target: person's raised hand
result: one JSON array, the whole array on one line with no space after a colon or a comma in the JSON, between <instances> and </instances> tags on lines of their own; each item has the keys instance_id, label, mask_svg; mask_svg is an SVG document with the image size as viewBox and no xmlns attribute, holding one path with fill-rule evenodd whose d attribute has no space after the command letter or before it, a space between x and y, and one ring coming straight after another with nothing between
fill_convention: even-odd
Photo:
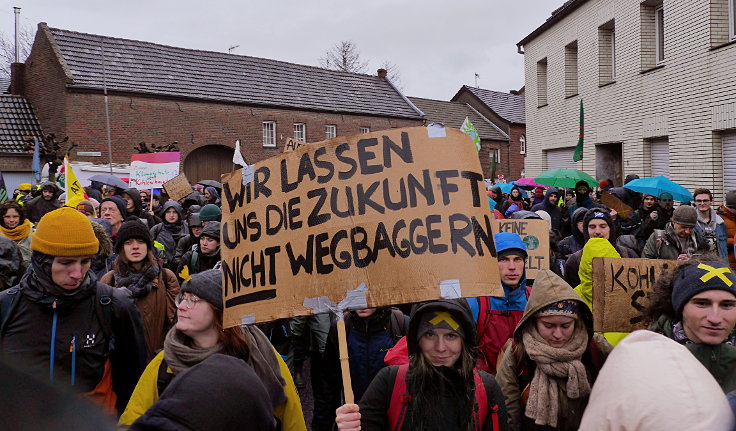
<instances>
[{"instance_id":1,"label":"person's raised hand","mask_svg":"<svg viewBox=\"0 0 736 431\"><path fill-rule=\"evenodd\" d=\"M336 423L339 430L352 431L359 431L361 428L360 423L361 425L360 419L359 406L355 404L344 404L336 410Z\"/></svg>"}]
</instances>

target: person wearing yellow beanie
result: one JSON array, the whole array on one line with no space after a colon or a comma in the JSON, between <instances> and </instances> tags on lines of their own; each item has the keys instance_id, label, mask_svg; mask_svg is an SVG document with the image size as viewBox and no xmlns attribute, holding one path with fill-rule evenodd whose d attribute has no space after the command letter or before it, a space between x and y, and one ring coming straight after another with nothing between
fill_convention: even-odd
<instances>
[{"instance_id":1,"label":"person wearing yellow beanie","mask_svg":"<svg viewBox=\"0 0 736 431\"><path fill-rule=\"evenodd\" d=\"M38 223L36 231L31 239L31 266L19 284L0 293L0 315L4 316L0 330L0 355L7 357L9 361L26 365L29 372L36 376L47 376L51 383L71 385L72 389L84 393L112 413L123 410L146 363L146 348L141 317L130 297L123 291L98 282L89 266L100 245L89 220L74 208L64 207L45 214Z\"/></svg>"}]
</instances>

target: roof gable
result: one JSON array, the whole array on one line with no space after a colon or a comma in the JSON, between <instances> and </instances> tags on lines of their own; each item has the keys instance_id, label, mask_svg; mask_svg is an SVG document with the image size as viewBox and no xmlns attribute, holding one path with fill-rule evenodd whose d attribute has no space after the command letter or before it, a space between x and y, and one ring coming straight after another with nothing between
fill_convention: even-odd
<instances>
[{"instance_id":1,"label":"roof gable","mask_svg":"<svg viewBox=\"0 0 736 431\"><path fill-rule=\"evenodd\" d=\"M510 123L525 124L525 100L524 96L472 87L466 85L461 88L453 99L454 100L463 91L469 91L474 95L490 109L494 111L501 118Z\"/></svg>"},{"instance_id":2,"label":"roof gable","mask_svg":"<svg viewBox=\"0 0 736 431\"><path fill-rule=\"evenodd\" d=\"M23 97L12 95L0 95L0 152L9 153L25 153L26 139L33 136L42 137L42 131L38 120L30 103Z\"/></svg>"},{"instance_id":3,"label":"roof gable","mask_svg":"<svg viewBox=\"0 0 736 431\"><path fill-rule=\"evenodd\" d=\"M459 129L462 125L466 117L472 122L479 134L481 139L485 140L508 141L510 137L491 122L476 111L471 106L464 103L443 101L413 97L409 97L410 101L421 110L423 111L427 120L443 123L445 126Z\"/></svg>"},{"instance_id":4,"label":"roof gable","mask_svg":"<svg viewBox=\"0 0 736 431\"><path fill-rule=\"evenodd\" d=\"M420 119L421 115L388 80L369 75L341 72L267 59L214 52L178 48L146 42L79 33L61 29L49 28L50 34L72 76L71 88L102 90L103 85L102 49L104 45L106 83L108 90L164 96L202 99L224 102L346 113Z\"/></svg>"}]
</instances>

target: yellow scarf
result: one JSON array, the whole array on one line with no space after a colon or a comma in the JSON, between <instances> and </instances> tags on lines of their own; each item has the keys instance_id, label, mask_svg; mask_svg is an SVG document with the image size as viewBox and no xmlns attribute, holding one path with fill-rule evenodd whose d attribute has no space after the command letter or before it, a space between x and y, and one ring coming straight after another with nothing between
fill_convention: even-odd
<instances>
[{"instance_id":1,"label":"yellow scarf","mask_svg":"<svg viewBox=\"0 0 736 431\"><path fill-rule=\"evenodd\" d=\"M0 231L2 235L12 240L17 243L19 243L27 237L30 233L33 226L31 222L27 219L25 219L24 223L17 226L16 228L8 229L0 225Z\"/></svg>"}]
</instances>

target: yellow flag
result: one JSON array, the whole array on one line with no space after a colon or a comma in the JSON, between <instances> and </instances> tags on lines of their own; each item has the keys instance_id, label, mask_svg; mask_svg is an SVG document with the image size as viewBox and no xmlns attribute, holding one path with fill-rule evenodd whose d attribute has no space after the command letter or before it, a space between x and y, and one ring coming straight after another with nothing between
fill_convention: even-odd
<instances>
[{"instance_id":1,"label":"yellow flag","mask_svg":"<svg viewBox=\"0 0 736 431\"><path fill-rule=\"evenodd\" d=\"M65 166L65 173L66 177L65 179L67 198L65 205L70 207L75 208L79 202L86 199L86 194L84 189L78 181L67 156L66 155L64 160Z\"/></svg>"}]
</instances>

